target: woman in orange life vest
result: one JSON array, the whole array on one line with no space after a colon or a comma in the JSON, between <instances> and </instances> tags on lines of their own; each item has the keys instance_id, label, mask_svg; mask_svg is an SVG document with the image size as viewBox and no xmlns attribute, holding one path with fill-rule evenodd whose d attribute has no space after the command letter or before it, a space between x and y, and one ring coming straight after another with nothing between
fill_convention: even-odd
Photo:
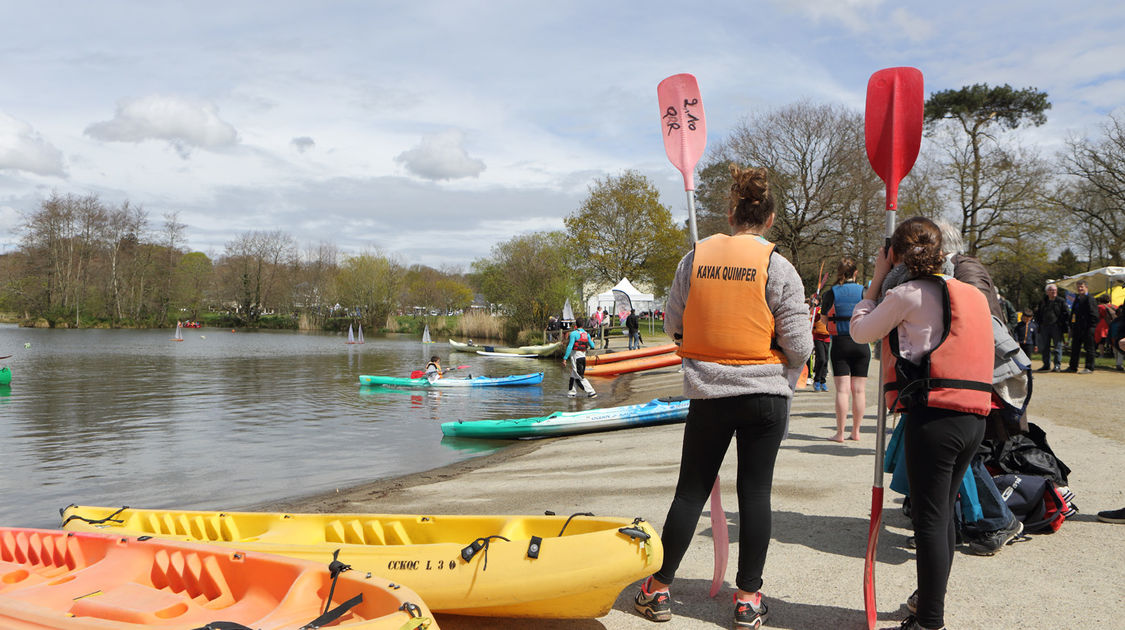
<instances>
[{"instance_id":1,"label":"woman in orange life vest","mask_svg":"<svg viewBox=\"0 0 1125 630\"><path fill-rule=\"evenodd\" d=\"M834 436L828 439L843 443L850 397L852 416L852 430L848 440L859 440L859 431L866 403L865 391L871 354L870 347L865 343L857 343L850 335L849 322L855 306L862 297L863 287L856 282L857 266L852 258L844 257L837 265L837 282L824 294L821 312L831 338L830 358L836 391L835 406L837 430Z\"/></svg>"},{"instance_id":2,"label":"woman in orange life vest","mask_svg":"<svg viewBox=\"0 0 1125 630\"><path fill-rule=\"evenodd\" d=\"M888 411L906 411L904 440L917 550L917 591L906 600L912 614L900 626L907 630L944 629L944 600L953 558L955 539L953 512L960 481L984 437L985 417L991 408L991 388L994 348L989 306L983 294L975 287L938 273L943 261L941 234L936 224L923 217L912 217L898 226L893 235L889 254L880 250L876 256L874 278L853 313L850 323L852 339L863 344L883 339L882 367ZM887 272L898 262L904 263L913 279L887 291L882 302L875 306Z\"/></svg>"},{"instance_id":3,"label":"woman in orange life vest","mask_svg":"<svg viewBox=\"0 0 1125 630\"><path fill-rule=\"evenodd\" d=\"M661 534L665 554L661 569L644 583L635 600L636 611L653 620L667 620L672 616L668 589L694 534L703 507L732 438L736 439L738 505L740 518L735 627L756 628L766 618L767 608L761 597L762 574L771 534L771 493L774 465L787 425L791 387L812 350L812 339L802 282L796 270L762 235L774 224L774 204L765 169L731 167L733 178L728 215L733 235L717 234L701 241L679 263L668 299L664 330L680 343L684 377L683 392L691 400L684 430L682 454L676 490Z\"/></svg>"}]
</instances>

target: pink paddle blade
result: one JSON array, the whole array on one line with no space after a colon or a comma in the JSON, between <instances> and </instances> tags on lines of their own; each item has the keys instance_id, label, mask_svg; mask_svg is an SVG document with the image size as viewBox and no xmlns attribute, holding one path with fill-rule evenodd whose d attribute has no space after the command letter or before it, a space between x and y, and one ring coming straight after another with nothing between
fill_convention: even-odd
<instances>
[{"instance_id":1,"label":"pink paddle blade","mask_svg":"<svg viewBox=\"0 0 1125 630\"><path fill-rule=\"evenodd\" d=\"M897 208L898 184L912 168L919 152L922 134L924 106L922 73L918 69L910 67L897 67L880 70L871 76L867 89L865 119L865 137L867 154L872 167L887 185L886 210L894 212Z\"/></svg>"},{"instance_id":2,"label":"pink paddle blade","mask_svg":"<svg viewBox=\"0 0 1125 630\"><path fill-rule=\"evenodd\" d=\"M668 158L683 175L686 191L694 190L693 174L695 166L703 154L706 146L706 128L704 110L696 78L690 74L678 74L669 77L660 82L657 89L661 116L662 133Z\"/></svg>"},{"instance_id":3,"label":"pink paddle blade","mask_svg":"<svg viewBox=\"0 0 1125 630\"><path fill-rule=\"evenodd\" d=\"M872 487L871 515L864 570L864 604L868 629L874 630L877 622L877 610L874 578L875 560L878 539L881 528L881 517L883 502L883 487Z\"/></svg>"},{"instance_id":4,"label":"pink paddle blade","mask_svg":"<svg viewBox=\"0 0 1125 630\"><path fill-rule=\"evenodd\" d=\"M728 526L721 501L720 478L716 476L710 498L710 514L715 560L713 578L709 595L714 598L718 593L724 580L729 554L729 537Z\"/></svg>"}]
</instances>

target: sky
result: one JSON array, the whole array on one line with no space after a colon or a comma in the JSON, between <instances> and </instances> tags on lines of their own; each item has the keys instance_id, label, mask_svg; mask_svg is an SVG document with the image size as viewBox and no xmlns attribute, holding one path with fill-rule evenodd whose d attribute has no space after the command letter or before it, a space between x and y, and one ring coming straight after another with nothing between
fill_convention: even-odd
<instances>
[{"instance_id":1,"label":"sky","mask_svg":"<svg viewBox=\"0 0 1125 630\"><path fill-rule=\"evenodd\" d=\"M225 244L252 230L281 230L293 236L302 249L331 242L346 254L381 251L405 263L465 269L500 243L524 233L560 229L597 181L632 168L650 179L677 220L688 218L683 179L665 156L655 86L667 76L689 72L698 79L712 147L745 118L803 100L863 109L867 78L882 67L913 66L924 72L926 93L980 83L1044 89L1053 103L1045 126L1020 131L1024 140L1050 156L1072 135L1095 135L1108 114L1125 104L1125 2L1106 0L1063 4L1044 0L950 0L940 3L847 0L621 1L374 1L18 2L0 2L0 254L19 248L21 218L51 194L95 195L109 206L141 205L158 231L167 213L176 212L190 249L221 256Z\"/></svg>"}]
</instances>

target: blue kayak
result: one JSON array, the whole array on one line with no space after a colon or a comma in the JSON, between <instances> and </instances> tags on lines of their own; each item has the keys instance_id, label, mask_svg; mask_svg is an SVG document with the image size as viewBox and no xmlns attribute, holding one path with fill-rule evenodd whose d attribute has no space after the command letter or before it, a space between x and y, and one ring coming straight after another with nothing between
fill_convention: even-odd
<instances>
[{"instance_id":1,"label":"blue kayak","mask_svg":"<svg viewBox=\"0 0 1125 630\"><path fill-rule=\"evenodd\" d=\"M361 385L378 385L415 388L446 387L479 387L496 386L539 385L543 380L544 372L500 377L491 377L483 376L464 378L447 377L438 379L432 383L426 378L414 378L383 376L361 375L359 379Z\"/></svg>"},{"instance_id":2,"label":"blue kayak","mask_svg":"<svg viewBox=\"0 0 1125 630\"><path fill-rule=\"evenodd\" d=\"M547 416L516 419L447 422L441 425L442 433L447 436L491 439L506 438L536 438L683 422L687 417L689 400L677 397L657 399L642 404L567 412L556 412Z\"/></svg>"}]
</instances>

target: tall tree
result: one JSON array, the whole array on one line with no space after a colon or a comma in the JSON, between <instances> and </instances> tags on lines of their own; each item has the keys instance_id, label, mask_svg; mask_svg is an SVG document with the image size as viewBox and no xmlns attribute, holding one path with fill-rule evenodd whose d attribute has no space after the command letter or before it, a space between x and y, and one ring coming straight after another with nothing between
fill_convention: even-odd
<instances>
[{"instance_id":1,"label":"tall tree","mask_svg":"<svg viewBox=\"0 0 1125 630\"><path fill-rule=\"evenodd\" d=\"M366 252L359 255L349 256L344 259L335 278L335 291L338 302L351 312L360 311L361 319L373 328L381 327L392 312L399 307L403 288L404 268L397 261L379 252Z\"/></svg>"},{"instance_id":2,"label":"tall tree","mask_svg":"<svg viewBox=\"0 0 1125 630\"><path fill-rule=\"evenodd\" d=\"M567 298L572 296L572 270L566 263L566 242L569 237L560 231L517 236L493 247L490 257L474 261L472 265L476 283L488 301L499 305L516 330L542 329L550 315L559 311Z\"/></svg>"},{"instance_id":3,"label":"tall tree","mask_svg":"<svg viewBox=\"0 0 1125 630\"><path fill-rule=\"evenodd\" d=\"M572 247L580 253L582 269L587 279L597 284L613 284L626 277L652 285L659 295L666 291L679 258L687 248L687 231L673 223L670 210L659 202L659 193L646 177L634 171L626 171L619 175L596 180L589 188L589 194L576 212L565 219L567 237Z\"/></svg>"},{"instance_id":4,"label":"tall tree","mask_svg":"<svg viewBox=\"0 0 1125 630\"><path fill-rule=\"evenodd\" d=\"M1071 176L1050 199L1051 203L1074 216L1081 225L1081 234L1086 236L1091 254L1097 255L1096 249L1101 248L1101 262L1114 265L1125 265L1125 114L1110 115L1099 138L1071 138L1067 144L1067 149L1060 157L1064 171Z\"/></svg>"},{"instance_id":5,"label":"tall tree","mask_svg":"<svg viewBox=\"0 0 1125 630\"><path fill-rule=\"evenodd\" d=\"M1046 112L1051 106L1046 93L1033 88L1015 89L1008 85L998 86L977 84L959 89L936 92L925 102L924 117L928 136L937 137L943 150L944 178L950 188L950 194L960 212L961 230L969 255L977 256L979 250L995 244L995 233L1004 229L1008 223L1004 215L1007 210L1032 206L1041 192L1037 186L1042 183L1045 170L1033 153L1002 144L994 130L1013 130L1024 124L1039 126L1046 122Z\"/></svg>"}]
</instances>

